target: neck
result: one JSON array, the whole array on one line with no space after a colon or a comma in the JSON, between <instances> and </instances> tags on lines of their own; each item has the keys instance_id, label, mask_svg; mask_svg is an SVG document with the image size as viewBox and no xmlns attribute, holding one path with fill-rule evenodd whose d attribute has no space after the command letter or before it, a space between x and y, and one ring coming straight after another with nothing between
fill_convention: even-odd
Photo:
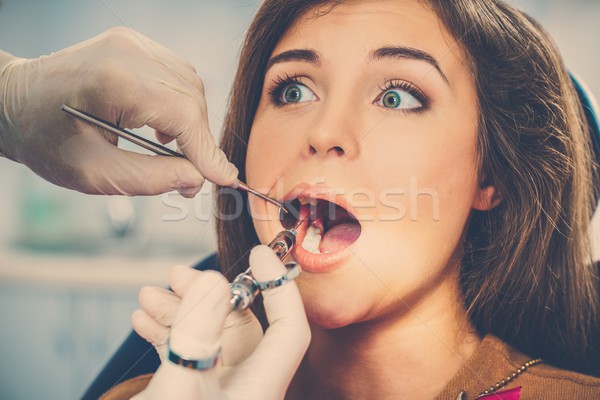
<instances>
[{"instance_id":1,"label":"neck","mask_svg":"<svg viewBox=\"0 0 600 400\"><path fill-rule=\"evenodd\" d=\"M331 330L313 327L313 341L288 391L288 399L395 399L434 398L445 386L477 348L481 340L474 330L460 299L456 297L457 287L446 283L439 287L426 300L414 305L399 315L388 315L375 320ZM454 299L452 307L448 307L448 299Z\"/></svg>"}]
</instances>

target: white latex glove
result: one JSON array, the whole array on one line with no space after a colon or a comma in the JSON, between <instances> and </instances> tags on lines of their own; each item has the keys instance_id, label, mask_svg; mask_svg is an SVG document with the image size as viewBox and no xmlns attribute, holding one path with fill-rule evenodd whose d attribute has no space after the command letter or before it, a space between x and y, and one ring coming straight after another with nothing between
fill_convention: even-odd
<instances>
[{"instance_id":1,"label":"white latex glove","mask_svg":"<svg viewBox=\"0 0 600 400\"><path fill-rule=\"evenodd\" d=\"M50 182L86 193L100 194L150 195L176 190L189 197L199 192L205 178L217 184L229 185L235 182L238 172L216 145L210 132L202 82L192 66L167 49L129 28L114 28L96 37L53 54L32 60L16 58L0 50L0 155L22 163ZM60 109L63 103L125 128L137 128L147 125L155 129L158 140L165 144L175 138L179 147L189 160L160 156L143 155L118 149L116 136L68 115Z\"/></svg>"},{"instance_id":2,"label":"white latex glove","mask_svg":"<svg viewBox=\"0 0 600 400\"><path fill-rule=\"evenodd\" d=\"M249 311L242 313L234 312L230 314L230 295L227 282L223 276L213 271L201 272L184 267L174 267L171 276L171 283L175 295L159 288L145 288L139 293L143 309L135 312L132 318L134 328L140 335L154 344L164 360L145 390L134 397L135 400L159 399L198 400L278 400L283 398L310 342L310 331L299 292L294 282L289 282L275 289L263 292L265 309L270 324L263 338L259 322ZM266 281L281 277L287 270L269 247L262 245L254 248L250 255L250 264L253 274L258 281ZM203 358L212 357L221 346L221 359L215 368L203 371L192 370L174 364L166 359L166 336L170 334L170 345L173 350L184 357Z\"/></svg>"}]
</instances>

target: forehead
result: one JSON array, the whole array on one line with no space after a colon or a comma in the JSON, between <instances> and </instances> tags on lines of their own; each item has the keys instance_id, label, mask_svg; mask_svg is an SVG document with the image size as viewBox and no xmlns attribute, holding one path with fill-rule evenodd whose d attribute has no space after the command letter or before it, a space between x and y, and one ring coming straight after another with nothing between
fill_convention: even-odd
<instances>
[{"instance_id":1,"label":"forehead","mask_svg":"<svg viewBox=\"0 0 600 400\"><path fill-rule=\"evenodd\" d=\"M364 0L344 2L336 6L326 5L308 11L295 22L282 38L274 50L273 55L292 49L312 49L323 55L323 60L346 58L350 55L356 55L365 59L372 50L385 46L400 45L422 50L434 56L442 68L450 73L463 71L466 67L461 48L439 19L434 11L422 1L416 0Z\"/></svg>"}]
</instances>

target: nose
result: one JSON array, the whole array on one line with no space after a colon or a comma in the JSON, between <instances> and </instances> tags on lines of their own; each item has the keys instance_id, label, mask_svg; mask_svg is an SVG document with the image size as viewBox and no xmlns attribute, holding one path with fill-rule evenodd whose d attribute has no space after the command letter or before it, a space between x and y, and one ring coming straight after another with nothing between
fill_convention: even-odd
<instances>
[{"instance_id":1,"label":"nose","mask_svg":"<svg viewBox=\"0 0 600 400\"><path fill-rule=\"evenodd\" d=\"M350 159L354 158L358 155L359 149L355 131L359 125L355 119L357 114L338 103L323 108L319 114L315 116L317 120L308 133L308 156L325 158L332 157Z\"/></svg>"}]
</instances>

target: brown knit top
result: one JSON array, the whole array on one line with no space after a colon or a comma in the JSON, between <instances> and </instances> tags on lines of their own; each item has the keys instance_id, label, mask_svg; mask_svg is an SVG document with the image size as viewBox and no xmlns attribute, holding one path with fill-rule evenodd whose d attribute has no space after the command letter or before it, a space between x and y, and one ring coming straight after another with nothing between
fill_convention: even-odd
<instances>
[{"instance_id":1,"label":"brown knit top","mask_svg":"<svg viewBox=\"0 0 600 400\"><path fill-rule=\"evenodd\" d=\"M521 353L493 335L487 335L473 355L450 381L438 396L433 400L456 400L460 392L464 390L463 400L473 400L482 392L502 379L510 375L532 358ZM542 363L530 367L507 385L500 390L504 390L521 386L521 400L600 400L600 379L560 369ZM116 386L103 396L100 400L122 400L130 398L145 388L152 376L151 374L131 379Z\"/></svg>"},{"instance_id":2,"label":"brown knit top","mask_svg":"<svg viewBox=\"0 0 600 400\"><path fill-rule=\"evenodd\" d=\"M465 392L464 400L474 400L479 394L514 372L532 358L521 353L493 335L487 335L482 342L477 350L450 381L435 400L456 400L461 391ZM600 379L560 369L541 363L529 368L507 385L500 390L504 390L522 386L520 400L593 400L600 400Z\"/></svg>"}]
</instances>

